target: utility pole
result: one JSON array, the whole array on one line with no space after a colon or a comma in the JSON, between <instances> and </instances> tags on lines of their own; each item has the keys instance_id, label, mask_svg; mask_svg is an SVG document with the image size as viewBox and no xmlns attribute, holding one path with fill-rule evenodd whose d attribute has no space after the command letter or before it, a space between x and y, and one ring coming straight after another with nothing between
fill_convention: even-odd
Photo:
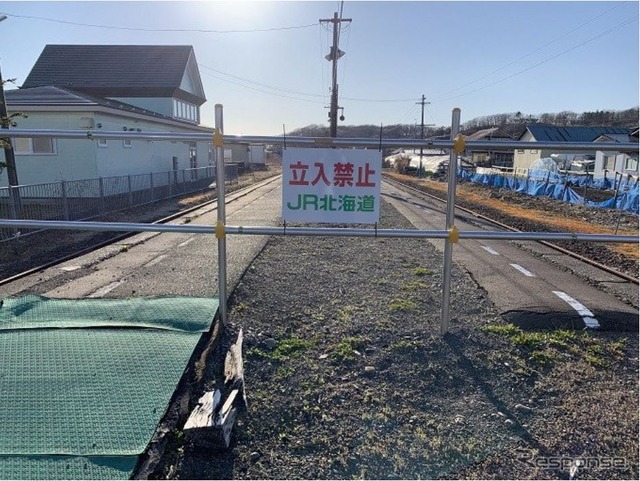
<instances>
[{"instance_id":1,"label":"utility pole","mask_svg":"<svg viewBox=\"0 0 640 481\"><path fill-rule=\"evenodd\" d=\"M329 114L330 124L330 136L333 138L337 136L337 122L338 118L337 113L340 108L338 104L337 66L338 59L344 55L344 52L338 49L339 37L339 30L342 22L351 22L353 19L345 19L339 18L338 13L334 11L334 17L331 19L319 19L320 23L325 23L329 22L333 23L333 44L330 52L325 58L330 61L332 61L332 90L330 110ZM344 120L344 116L341 116L341 120Z\"/></svg>"},{"instance_id":2,"label":"utility pole","mask_svg":"<svg viewBox=\"0 0 640 481\"><path fill-rule=\"evenodd\" d=\"M420 138L424 140L424 130L425 126L424 121L424 113L425 105L430 104L430 102L425 102L425 96L424 93L420 102L415 103L421 105L421 134ZM421 145L420 152L420 162L418 174L418 178L422 176L423 163L422 162L423 152L423 148ZM435 124L429 124L429 126L433 126Z\"/></svg>"},{"instance_id":3,"label":"utility pole","mask_svg":"<svg viewBox=\"0 0 640 481\"><path fill-rule=\"evenodd\" d=\"M7 137L2 139L4 143L4 150L10 196L12 209L11 210L12 214L17 218L21 209L20 206L20 199L19 190L17 189L18 183L17 171L15 161L14 151L12 145L11 138ZM10 120L8 116L4 91L4 81L2 77L1 67L0 69L0 121L2 129L9 129Z\"/></svg>"}]
</instances>

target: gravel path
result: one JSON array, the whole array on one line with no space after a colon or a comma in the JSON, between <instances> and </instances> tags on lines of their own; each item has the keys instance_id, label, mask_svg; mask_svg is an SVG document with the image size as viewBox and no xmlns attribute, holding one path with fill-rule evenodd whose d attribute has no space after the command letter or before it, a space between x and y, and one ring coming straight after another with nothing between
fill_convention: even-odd
<instances>
[{"instance_id":1,"label":"gravel path","mask_svg":"<svg viewBox=\"0 0 640 481\"><path fill-rule=\"evenodd\" d=\"M450 332L443 340L439 335L442 257L427 241L404 239L274 237L248 270L230 300L230 328L221 341L223 346L233 342L239 329L243 328L248 411L239 419L229 452L217 453L186 443L181 432L175 433L156 476L181 479L340 479L497 478L568 479L573 468L575 478L638 479L638 340L618 333L592 333L573 331L524 332L504 322L470 275L454 267ZM383 201L380 227L385 228L413 228L396 210ZM221 375L219 363L212 363L207 372L207 388L212 388Z\"/></svg>"}]
</instances>

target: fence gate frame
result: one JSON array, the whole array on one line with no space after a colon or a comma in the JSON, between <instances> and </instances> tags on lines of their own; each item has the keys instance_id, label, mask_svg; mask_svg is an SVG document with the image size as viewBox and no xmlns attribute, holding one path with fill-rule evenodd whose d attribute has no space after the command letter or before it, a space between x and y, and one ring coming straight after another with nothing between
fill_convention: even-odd
<instances>
[{"instance_id":1,"label":"fence gate frame","mask_svg":"<svg viewBox=\"0 0 640 481\"><path fill-rule=\"evenodd\" d=\"M474 239L550 241L567 240L589 242L640 243L638 236L552 232L459 231L455 225L455 209L458 156L467 148L502 150L525 149L553 149L561 151L593 151L602 150L602 145L594 142L567 142L465 141L459 133L461 111L458 107L452 110L451 134L449 140L407 139L381 139L308 137L244 136L225 135L223 128L223 104L215 104L215 127L213 135L202 133L95 131L70 130L48 130L8 129L2 136L15 138L34 137L50 137L70 139L107 139L204 141L213 142L216 159L217 222L213 229L211 225L185 224L181 225L109 222L22 220L10 219L0 219L0 227L132 232L174 232L215 235L217 239L219 314L223 327L228 323L227 296L227 264L226 235L338 236L443 239L445 243L442 279L442 306L440 320L440 332L442 336L448 332L450 320L450 301L453 246L461 239ZM337 228L249 226L226 226L224 146L226 144L280 144L307 147L356 147L381 149L385 147L422 148L438 148L449 150L448 188L447 192L446 223L444 230ZM630 143L616 143L616 151L638 153L638 144Z\"/></svg>"}]
</instances>

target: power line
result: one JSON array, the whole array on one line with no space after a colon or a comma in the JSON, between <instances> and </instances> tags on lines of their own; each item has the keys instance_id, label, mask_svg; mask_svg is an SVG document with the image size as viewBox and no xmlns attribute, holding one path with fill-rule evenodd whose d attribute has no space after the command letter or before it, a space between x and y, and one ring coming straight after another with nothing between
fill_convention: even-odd
<instances>
[{"instance_id":1,"label":"power line","mask_svg":"<svg viewBox=\"0 0 640 481\"><path fill-rule=\"evenodd\" d=\"M323 95L306 92L298 91L269 84L245 78L226 72L214 68L198 62L198 66L207 70L210 70L218 74L230 77L237 80L262 87L298 95L319 98L326 98L326 95ZM342 97L345 100L360 102L388 102L393 103L414 102L416 98L396 99L380 99L364 98ZM242 84L236 84L242 86Z\"/></svg>"},{"instance_id":2,"label":"power line","mask_svg":"<svg viewBox=\"0 0 640 481\"><path fill-rule=\"evenodd\" d=\"M488 77L514 64L523 59L528 57L563 38L579 29L603 16L613 10L625 4L625 2L620 2L620 3L585 22L557 37L541 46L518 58L481 77L478 78L464 85L444 92L443 95L463 89Z\"/></svg>"},{"instance_id":3,"label":"power line","mask_svg":"<svg viewBox=\"0 0 640 481\"><path fill-rule=\"evenodd\" d=\"M219 76L212 74L208 72L202 72L203 74L219 80L239 86L253 90L259 92L281 97L304 102L313 103L324 105L324 102L316 100L306 99L278 93L268 91L254 87L237 83Z\"/></svg>"},{"instance_id":4,"label":"power line","mask_svg":"<svg viewBox=\"0 0 640 481\"><path fill-rule=\"evenodd\" d=\"M200 63L198 63L198 66L225 76L227 76L240 81L259 86L288 93L305 96L321 98L324 98L325 96L319 94L315 94L311 93L298 91L269 84L260 82L253 80L237 76L214 68Z\"/></svg>"},{"instance_id":5,"label":"power line","mask_svg":"<svg viewBox=\"0 0 640 481\"><path fill-rule=\"evenodd\" d=\"M436 102L442 102L454 99L474 93L502 82L535 68L559 57L609 34L614 31L638 20L638 16L636 16L615 26L608 30L596 36L590 38L583 42L544 60L536 64L521 70L513 74L488 84L465 93L443 99L437 99Z\"/></svg>"},{"instance_id":6,"label":"power line","mask_svg":"<svg viewBox=\"0 0 640 481\"><path fill-rule=\"evenodd\" d=\"M313 27L317 24L311 24L294 26L259 29L237 30L223 30L201 29L164 29L142 28L126 27L81 23L45 17L12 14L3 12L9 17L40 20L69 25L117 30L155 32L185 32L208 33L226 34L235 33L252 33L276 31L299 29Z\"/></svg>"}]
</instances>

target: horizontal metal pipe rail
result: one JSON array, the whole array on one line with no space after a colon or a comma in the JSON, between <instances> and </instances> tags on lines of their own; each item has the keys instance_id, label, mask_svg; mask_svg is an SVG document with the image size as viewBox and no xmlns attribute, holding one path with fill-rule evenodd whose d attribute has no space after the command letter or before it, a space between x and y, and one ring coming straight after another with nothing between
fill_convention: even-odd
<instances>
[{"instance_id":1,"label":"horizontal metal pipe rail","mask_svg":"<svg viewBox=\"0 0 640 481\"><path fill-rule=\"evenodd\" d=\"M356 237L419 238L449 239L450 233L446 230L420 230L398 229L321 228L254 226L224 226L224 234L238 235L327 236ZM165 225L138 223L62 221L10 220L0 219L0 227L19 228L31 228L69 230L104 231L137 232L163 232L207 234L215 234L215 226L211 225L186 224L180 225L169 224ZM598 234L514 232L489 231L459 231L459 239L526 240L554 240L627 243L639 243L639 236L629 236Z\"/></svg>"},{"instance_id":2,"label":"horizontal metal pipe rail","mask_svg":"<svg viewBox=\"0 0 640 481\"><path fill-rule=\"evenodd\" d=\"M352 138L252 136L223 135L223 144L281 144L286 142L287 146L316 147L358 147L381 148L391 147L420 148L440 148L449 149L453 147L453 140L405 139L374 139ZM91 140L102 139L163 140L204 141L211 142L213 133L150 132L136 132L81 130L21 129L10 129L2 132L2 137L18 138L23 137L51 137L61 139L87 139ZM639 145L635 143L618 143L612 144L592 142L524 142L515 141L465 141L465 149L469 150L490 148L494 150L535 149L553 149L559 151L598 151L639 152Z\"/></svg>"}]
</instances>

